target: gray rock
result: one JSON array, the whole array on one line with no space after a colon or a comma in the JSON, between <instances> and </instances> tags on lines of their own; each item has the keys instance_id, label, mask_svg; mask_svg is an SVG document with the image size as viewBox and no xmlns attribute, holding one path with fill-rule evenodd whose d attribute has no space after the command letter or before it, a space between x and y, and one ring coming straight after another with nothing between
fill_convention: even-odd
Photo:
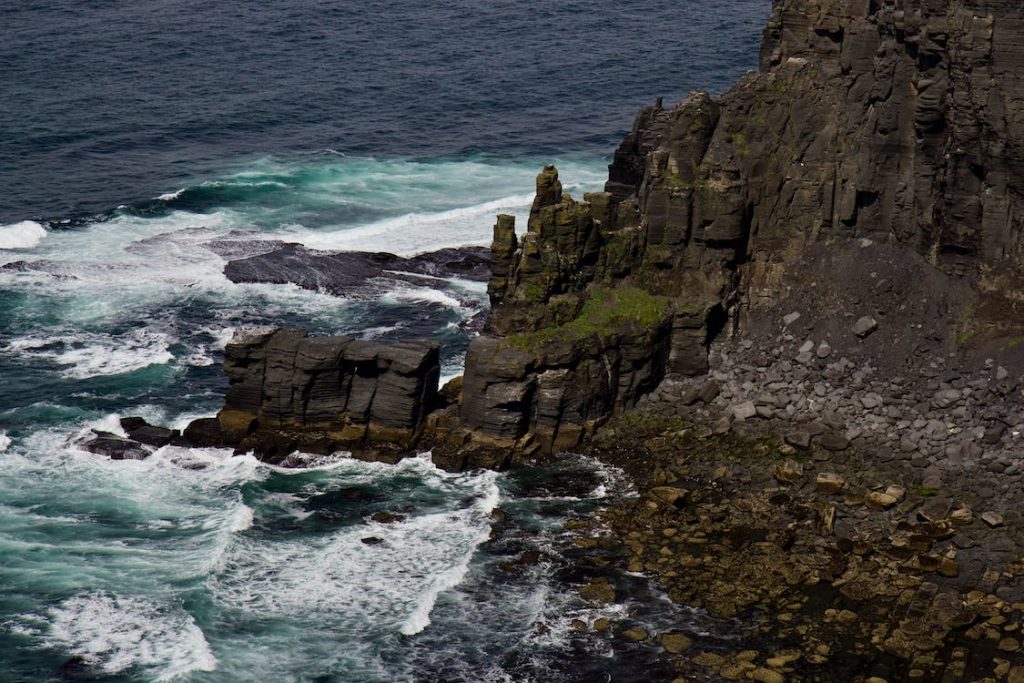
<instances>
[{"instance_id":1,"label":"gray rock","mask_svg":"<svg viewBox=\"0 0 1024 683\"><path fill-rule=\"evenodd\" d=\"M787 434L784 438L786 443L794 447L802 449L807 449L810 447L811 439L811 435L805 431L795 431Z\"/></svg>"},{"instance_id":2,"label":"gray rock","mask_svg":"<svg viewBox=\"0 0 1024 683\"><path fill-rule=\"evenodd\" d=\"M856 336L863 339L875 332L878 328L879 324L875 319L868 316L865 316L858 319L851 328L851 332Z\"/></svg>"},{"instance_id":3,"label":"gray rock","mask_svg":"<svg viewBox=\"0 0 1024 683\"><path fill-rule=\"evenodd\" d=\"M732 414L734 419L738 421L744 421L757 415L757 409L755 405L752 401L747 401L732 407Z\"/></svg>"},{"instance_id":4,"label":"gray rock","mask_svg":"<svg viewBox=\"0 0 1024 683\"><path fill-rule=\"evenodd\" d=\"M833 431L829 431L821 435L818 440L821 446L826 449L832 451L839 451L846 450L850 445L850 440L841 434Z\"/></svg>"}]
</instances>

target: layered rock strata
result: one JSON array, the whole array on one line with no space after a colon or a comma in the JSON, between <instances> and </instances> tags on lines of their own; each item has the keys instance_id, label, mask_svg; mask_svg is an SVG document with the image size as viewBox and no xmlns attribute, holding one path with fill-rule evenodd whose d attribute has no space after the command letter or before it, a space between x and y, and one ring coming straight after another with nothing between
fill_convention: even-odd
<instances>
[{"instance_id":1,"label":"layered rock strata","mask_svg":"<svg viewBox=\"0 0 1024 683\"><path fill-rule=\"evenodd\" d=\"M760 68L717 99L699 91L669 109L660 102L644 109L615 153L604 190L576 199L564 192L554 166L541 171L527 225L519 233L512 216L499 216L494 230L488 291L493 306L482 336L471 341L464 380L450 406L427 419L437 456L451 467L504 464L509 450L528 454L572 449L613 413L630 408L669 375L700 375L708 370L708 348L722 334L756 339L777 330L784 313L799 309L804 324L843 353L873 355L885 372L914 372L923 354L941 353L966 366L991 358L1012 371L1021 366L1022 236L1024 97L1024 15L1019 6L1000 0L885 2L862 0L775 0L761 50ZM344 391L327 402L302 397L325 362L298 354L248 371L263 362L256 344L253 359L228 357L232 388L222 420L234 440L254 423L265 429L363 439L377 423L416 433L433 399L417 382L403 388L399 424L383 423L358 390L354 403ZM301 255L299 279L321 287L321 271L345 270L337 256L315 257L285 251L272 256L257 254L245 267L290 268ZM262 371L281 384L257 396L255 386Z\"/></svg>"},{"instance_id":2,"label":"layered rock strata","mask_svg":"<svg viewBox=\"0 0 1024 683\"><path fill-rule=\"evenodd\" d=\"M544 448L563 448L617 408L629 406L666 374L698 374L706 370L707 344L720 333L777 325L780 301L814 298L818 318L834 318L837 331L861 317L876 321L882 331L865 342L895 366L915 366L920 347L961 354L965 363L1007 354L1005 340L1019 336L1024 169L1021 165L1024 18L1018 5L1006 2L899 2L776 0L764 37L759 68L718 99L698 91L671 109L659 103L643 110L615 154L605 189L577 201L563 193L554 168L538 176L537 193L525 234L518 238L512 217L499 217L492 248L493 268L489 287L493 308L486 337L471 345L463 410L467 425L501 439L537 433ZM586 306L607 299L609 289L656 300L660 315L640 321L626 311L609 313L610 325L590 325ZM909 312L899 290L918 289L928 282L925 321L909 331L901 322ZM571 392L550 386L549 371L570 379ZM862 250L872 242L887 245L889 251ZM610 349L621 350L630 360L624 364ZM595 380L602 365L608 380Z\"/></svg>"},{"instance_id":3,"label":"layered rock strata","mask_svg":"<svg viewBox=\"0 0 1024 683\"><path fill-rule=\"evenodd\" d=\"M426 414L436 405L440 370L438 344L431 342L406 341L385 346L344 336L310 337L302 330L277 329L239 333L226 348L225 370L230 381L225 403L217 418L225 442L241 451L254 450L266 459L281 459L297 448L316 452L344 449L382 460L406 454L418 436Z\"/></svg>"}]
</instances>

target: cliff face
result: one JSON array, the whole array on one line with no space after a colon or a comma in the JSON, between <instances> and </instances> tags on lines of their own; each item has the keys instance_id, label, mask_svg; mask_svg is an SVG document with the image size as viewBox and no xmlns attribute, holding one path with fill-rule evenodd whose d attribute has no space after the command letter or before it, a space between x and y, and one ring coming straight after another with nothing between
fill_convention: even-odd
<instances>
[{"instance_id":1,"label":"cliff face","mask_svg":"<svg viewBox=\"0 0 1024 683\"><path fill-rule=\"evenodd\" d=\"M291 434L304 444L321 437L336 445L384 443L390 435L408 447L434 448L435 459L447 467L500 466L516 455L571 449L613 413L631 407L669 375L701 375L709 369L709 345L720 336L741 333L766 353L811 331L845 357L865 359L895 376L915 370L933 353L969 365L991 357L1007 368L1024 367L1024 235L1024 7L1007 0L775 0L763 42L759 67L717 100L699 91L670 109L659 103L643 109L614 156L605 190L575 199L564 193L554 166L541 171L527 226L500 215L494 230L488 286L492 307L483 335L470 344L462 386L448 389L448 407L432 412L436 348L366 349L351 340L303 340L283 333L230 348L227 369L233 384L220 423L232 442L243 440L255 429ZM417 355L409 371L398 370L393 353Z\"/></svg>"},{"instance_id":2,"label":"cliff face","mask_svg":"<svg viewBox=\"0 0 1024 683\"><path fill-rule=\"evenodd\" d=\"M462 416L467 425L495 437L514 439L536 433L544 449L567 447L616 408L628 407L666 373L697 374L707 369L707 344L722 331L744 326L755 333L777 322L783 306L803 304L812 316L843 318L865 313L917 324L887 326L865 343L894 362L910 363L922 349L964 352L968 338L979 350L1019 330L1024 214L1024 7L1004 0L885 2L862 0L776 0L763 42L760 67L717 100L698 92L670 110L659 104L644 109L614 156L605 190L576 201L562 192L555 169L548 167L538 177L537 194L524 236L517 238L512 217L499 217L493 246L492 311L486 337L474 342L468 355Z\"/></svg>"},{"instance_id":3,"label":"cliff face","mask_svg":"<svg viewBox=\"0 0 1024 683\"><path fill-rule=\"evenodd\" d=\"M225 370L230 383L224 407L217 416L222 440L242 451L253 450L264 459L279 460L297 448L314 452L345 448L380 460L403 455L415 440L427 412L435 407L440 366L437 343L411 341L387 346L343 336L309 337L301 330L274 329L254 331L236 336L226 348Z\"/></svg>"}]
</instances>

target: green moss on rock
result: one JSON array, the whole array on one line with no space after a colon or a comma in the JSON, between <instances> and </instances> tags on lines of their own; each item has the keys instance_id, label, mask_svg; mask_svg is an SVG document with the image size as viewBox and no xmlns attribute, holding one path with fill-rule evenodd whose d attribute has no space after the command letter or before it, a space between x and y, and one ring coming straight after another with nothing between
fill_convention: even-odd
<instances>
[{"instance_id":1,"label":"green moss on rock","mask_svg":"<svg viewBox=\"0 0 1024 683\"><path fill-rule=\"evenodd\" d=\"M542 329L534 332L509 336L508 340L512 345L525 350L534 349L555 341L575 342L594 336L605 337L629 327L651 330L663 320L668 308L667 298L655 296L637 287L619 288L595 288L591 290L578 315L567 323Z\"/></svg>"}]
</instances>

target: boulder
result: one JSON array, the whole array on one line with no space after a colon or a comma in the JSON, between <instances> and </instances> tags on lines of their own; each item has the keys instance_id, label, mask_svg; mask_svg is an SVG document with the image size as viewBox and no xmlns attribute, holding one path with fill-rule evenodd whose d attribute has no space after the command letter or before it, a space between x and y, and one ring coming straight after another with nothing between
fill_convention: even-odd
<instances>
[{"instance_id":1,"label":"boulder","mask_svg":"<svg viewBox=\"0 0 1024 683\"><path fill-rule=\"evenodd\" d=\"M827 450L834 451L839 451L846 450L850 445L850 440L838 432L828 431L818 437L819 444Z\"/></svg>"},{"instance_id":2,"label":"boulder","mask_svg":"<svg viewBox=\"0 0 1024 683\"><path fill-rule=\"evenodd\" d=\"M605 604L614 602L616 599L616 593L614 588L606 578L599 578L591 581L580 588L578 592L583 599L592 602Z\"/></svg>"},{"instance_id":3,"label":"boulder","mask_svg":"<svg viewBox=\"0 0 1024 683\"><path fill-rule=\"evenodd\" d=\"M679 654L691 648L693 643L689 637L682 633L675 631L660 634L657 638L657 642L670 654Z\"/></svg>"},{"instance_id":4,"label":"boulder","mask_svg":"<svg viewBox=\"0 0 1024 683\"><path fill-rule=\"evenodd\" d=\"M224 405L217 418L224 443L277 462L299 447L324 452L340 449L356 450L374 445L375 457L384 456L379 447L393 448L395 452L410 451L426 416L438 404L439 346L435 341L404 341L389 345L357 340L347 336L311 337L299 329L240 330L225 351L225 371L230 382ZM204 425L210 441L217 437L212 425Z\"/></svg>"},{"instance_id":5,"label":"boulder","mask_svg":"<svg viewBox=\"0 0 1024 683\"><path fill-rule=\"evenodd\" d=\"M816 482L818 489L825 493L832 494L841 492L845 486L845 480L838 474L826 472L822 472L817 475Z\"/></svg>"},{"instance_id":6,"label":"boulder","mask_svg":"<svg viewBox=\"0 0 1024 683\"><path fill-rule=\"evenodd\" d=\"M159 448L168 445L180 436L180 431L151 425L143 420L141 424L135 421L142 418L126 418L121 421L122 426L128 434L129 439L151 446Z\"/></svg>"},{"instance_id":7,"label":"boulder","mask_svg":"<svg viewBox=\"0 0 1024 683\"><path fill-rule=\"evenodd\" d=\"M878 323L875 319L868 316L865 316L858 319L851 328L852 333L859 338L866 338L878 329Z\"/></svg>"},{"instance_id":8,"label":"boulder","mask_svg":"<svg viewBox=\"0 0 1024 683\"><path fill-rule=\"evenodd\" d=\"M773 471L774 478L781 483L792 483L800 479L803 474L803 468L800 464L793 460L786 460L775 467Z\"/></svg>"},{"instance_id":9,"label":"boulder","mask_svg":"<svg viewBox=\"0 0 1024 683\"><path fill-rule=\"evenodd\" d=\"M150 448L136 441L124 438L110 432L96 430L92 430L93 436L80 443L81 447L90 452L108 457L114 460L142 460L148 458L153 452Z\"/></svg>"},{"instance_id":10,"label":"boulder","mask_svg":"<svg viewBox=\"0 0 1024 683\"><path fill-rule=\"evenodd\" d=\"M220 447L225 445L225 438L218 419L214 418L201 418L191 421L182 432L182 437L187 444L194 447Z\"/></svg>"}]
</instances>

